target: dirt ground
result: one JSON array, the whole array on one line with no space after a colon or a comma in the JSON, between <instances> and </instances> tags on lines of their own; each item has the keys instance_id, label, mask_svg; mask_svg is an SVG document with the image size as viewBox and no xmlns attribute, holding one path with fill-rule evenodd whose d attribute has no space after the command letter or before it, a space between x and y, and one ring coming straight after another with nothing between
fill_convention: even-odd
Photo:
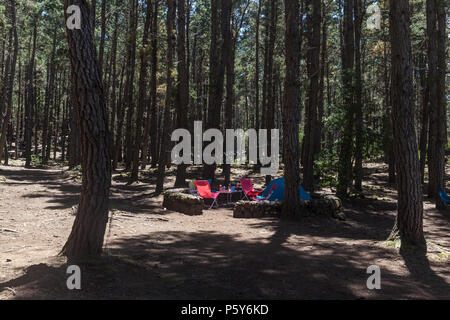
<instances>
[{"instance_id":1,"label":"dirt ground","mask_svg":"<svg viewBox=\"0 0 450 320\"><path fill-rule=\"evenodd\" d=\"M386 240L394 223L396 211L394 186L387 184L386 169L382 164L371 164L366 170L364 199L355 199L345 205L346 222L322 217L308 218L301 221L283 222L273 218L240 220L232 218L232 208L204 211L204 215L191 217L163 209L161 196L154 196L153 178L145 177L140 183L129 186L123 175L114 175L111 205L112 217L105 236L105 250L107 257L82 266L82 291L68 291L66 284L66 260L57 255L71 231L81 183L65 168L39 168L28 170L13 162L11 167L0 166L0 299L446 299L450 299L450 223L450 211L436 211L430 202L425 201L424 225L429 247L427 256L400 254L395 245L387 245ZM374 264L381 268L381 290L369 290L366 285L368 277L367 268ZM168 179L167 187L173 183Z\"/></svg>"}]
</instances>

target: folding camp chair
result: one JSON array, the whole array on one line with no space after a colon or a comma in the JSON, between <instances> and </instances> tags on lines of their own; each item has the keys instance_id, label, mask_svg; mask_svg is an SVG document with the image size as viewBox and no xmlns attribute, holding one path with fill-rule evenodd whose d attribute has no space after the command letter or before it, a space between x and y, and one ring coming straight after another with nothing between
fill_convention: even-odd
<instances>
[{"instance_id":1,"label":"folding camp chair","mask_svg":"<svg viewBox=\"0 0 450 320\"><path fill-rule=\"evenodd\" d=\"M267 196L266 197L262 196L256 196L255 200L260 201L264 201L270 198L277 186L277 184L274 184L270 190Z\"/></svg>"},{"instance_id":2,"label":"folding camp chair","mask_svg":"<svg viewBox=\"0 0 450 320\"><path fill-rule=\"evenodd\" d=\"M446 204L450 204L450 197L448 196L444 190L440 189L439 190L439 194L441 198Z\"/></svg>"},{"instance_id":3,"label":"folding camp chair","mask_svg":"<svg viewBox=\"0 0 450 320\"><path fill-rule=\"evenodd\" d=\"M240 181L245 198L250 201L253 198L260 195L263 192L255 190L252 181L249 179L240 179Z\"/></svg>"},{"instance_id":4,"label":"folding camp chair","mask_svg":"<svg viewBox=\"0 0 450 320\"><path fill-rule=\"evenodd\" d=\"M211 190L210 185L208 181L195 181L194 183L196 187L198 194L204 199L213 199L212 205L208 209L212 209L215 204L218 208L219 206L217 201L220 194L220 192L211 192Z\"/></svg>"}]
</instances>

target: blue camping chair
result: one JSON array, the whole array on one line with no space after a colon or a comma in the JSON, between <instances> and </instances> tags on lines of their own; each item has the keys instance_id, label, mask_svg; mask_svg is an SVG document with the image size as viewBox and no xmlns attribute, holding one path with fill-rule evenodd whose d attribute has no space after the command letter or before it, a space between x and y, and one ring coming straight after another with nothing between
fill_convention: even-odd
<instances>
[{"instance_id":1,"label":"blue camping chair","mask_svg":"<svg viewBox=\"0 0 450 320\"><path fill-rule=\"evenodd\" d=\"M450 197L448 196L444 190L440 189L439 190L439 194L441 198L446 204L450 204Z\"/></svg>"}]
</instances>

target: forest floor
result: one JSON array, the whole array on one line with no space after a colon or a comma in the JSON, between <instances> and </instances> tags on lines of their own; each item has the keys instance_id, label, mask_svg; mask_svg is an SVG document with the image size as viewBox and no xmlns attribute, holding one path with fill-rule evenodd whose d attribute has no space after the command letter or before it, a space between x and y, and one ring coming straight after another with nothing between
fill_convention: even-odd
<instances>
[{"instance_id":1,"label":"forest floor","mask_svg":"<svg viewBox=\"0 0 450 320\"><path fill-rule=\"evenodd\" d=\"M427 257L401 253L394 245L388 245L386 241L394 223L396 212L396 193L393 186L387 183L387 168L381 164L368 164L365 172L364 199L355 199L344 204L347 221L338 221L323 217L308 218L297 222L280 221L274 218L240 220L233 218L231 208L204 211L203 216L190 216L163 210L161 197L154 194L154 179L149 175L136 184L128 185L125 175L114 174L111 203L113 215L105 236L106 257L82 267L82 290L69 291L66 286L67 264L65 258L57 256L71 231L80 189L79 176L60 167L24 169L21 162L11 161L10 167L0 166L0 299L446 299L450 299L450 211L439 211L425 198L424 228L429 245ZM367 267L377 265L381 270L381 290L369 290L365 284L368 278ZM239 170L234 178L241 176L255 174ZM167 186L173 185L173 176L169 176Z\"/></svg>"}]
</instances>

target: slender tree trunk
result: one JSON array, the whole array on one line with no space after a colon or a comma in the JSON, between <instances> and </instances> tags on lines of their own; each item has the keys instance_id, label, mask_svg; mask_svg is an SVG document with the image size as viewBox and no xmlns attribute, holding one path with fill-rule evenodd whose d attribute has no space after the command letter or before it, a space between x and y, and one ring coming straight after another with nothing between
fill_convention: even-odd
<instances>
[{"instance_id":1,"label":"slender tree trunk","mask_svg":"<svg viewBox=\"0 0 450 320\"><path fill-rule=\"evenodd\" d=\"M320 68L319 91L318 114L318 122L316 130L315 144L315 153L318 154L322 151L322 145L325 139L324 136L323 123L325 100L325 96L324 92L325 88L325 78L327 62L327 44L328 36L327 32L328 26L328 7L322 2L322 20L321 24L322 30L321 56Z\"/></svg>"},{"instance_id":2,"label":"slender tree trunk","mask_svg":"<svg viewBox=\"0 0 450 320\"><path fill-rule=\"evenodd\" d=\"M102 74L103 72L104 52L105 45L106 27L106 0L102 0L101 9L101 36L99 54L99 64L101 71Z\"/></svg>"},{"instance_id":3,"label":"slender tree trunk","mask_svg":"<svg viewBox=\"0 0 450 320\"><path fill-rule=\"evenodd\" d=\"M52 116L49 114L50 110L53 110L54 94L55 72L55 65L56 43L57 27L56 24L53 33L53 41L51 54L50 59L48 63L48 71L49 73L47 86L46 93L44 110L45 114L43 126L42 143L42 163L47 164L49 159L50 149L50 145L52 129L51 124L52 120Z\"/></svg>"},{"instance_id":4,"label":"slender tree trunk","mask_svg":"<svg viewBox=\"0 0 450 320\"><path fill-rule=\"evenodd\" d=\"M256 20L256 34L255 39L256 37L255 46L255 80L254 78L255 84L255 128L258 129L260 128L260 122L259 120L260 116L259 112L260 104L260 84L259 86L260 81L259 76L260 78L260 63L259 58L260 54L260 22L262 3L263 0L258 0L258 8Z\"/></svg>"},{"instance_id":5,"label":"slender tree trunk","mask_svg":"<svg viewBox=\"0 0 450 320\"><path fill-rule=\"evenodd\" d=\"M231 0L222 2L227 6L222 7L224 18L228 23L225 22L225 27L223 36L224 42L224 46L223 50L227 53L225 57L226 71L226 87L225 112L225 129L233 129L233 110L234 88L234 77L235 69L234 71L235 55L234 41L231 26L231 14L233 9ZM231 164L227 164L225 161L223 168L224 178L224 185L227 186L230 184L231 176Z\"/></svg>"},{"instance_id":6,"label":"slender tree trunk","mask_svg":"<svg viewBox=\"0 0 450 320\"><path fill-rule=\"evenodd\" d=\"M148 161L148 146L150 141L152 163L152 167L156 167L158 150L157 147L158 143L157 142L157 82L158 60L158 39L157 35L158 31L158 6L159 0L154 1L154 8L153 12L154 16L152 27L151 54L151 64L150 93L150 104L148 105L146 123L144 135L144 140L142 148L142 169L146 168Z\"/></svg>"},{"instance_id":7,"label":"slender tree trunk","mask_svg":"<svg viewBox=\"0 0 450 320\"><path fill-rule=\"evenodd\" d=\"M25 168L31 168L31 159L32 137L32 114L33 104L35 100L34 89L34 70L36 51L37 33L38 17L36 17L34 23L33 39L32 52L28 66L26 78L26 88L27 86L25 109L25 155L26 161Z\"/></svg>"},{"instance_id":8,"label":"slender tree trunk","mask_svg":"<svg viewBox=\"0 0 450 320\"><path fill-rule=\"evenodd\" d=\"M318 142L316 138L317 134L319 98L319 80L320 72L319 68L320 60L320 37L321 7L320 0L309 0L308 5L311 9L308 13L308 40L309 46L307 54L307 64L309 84L308 98L305 113L305 135L303 147L303 184L306 190L314 192L314 161L317 150L315 143Z\"/></svg>"},{"instance_id":9,"label":"slender tree trunk","mask_svg":"<svg viewBox=\"0 0 450 320\"><path fill-rule=\"evenodd\" d=\"M267 64L267 83L266 87L267 93L267 108L265 111L267 115L266 118L265 129L266 127L270 133L270 130L275 128L275 120L274 116L275 110L275 105L276 101L274 95L274 91L276 86L273 81L274 77L274 57L275 43L277 35L278 7L278 0L271 0L270 3L271 4L270 15L269 34ZM272 178L269 174L266 178L266 184L268 185ZM268 144L268 153L271 154L270 144Z\"/></svg>"},{"instance_id":10,"label":"slender tree trunk","mask_svg":"<svg viewBox=\"0 0 450 320\"><path fill-rule=\"evenodd\" d=\"M447 105L446 92L447 59L446 52L447 49L446 44L447 37L446 32L447 23L445 2L441 0L436 0L436 7L437 29L436 33L437 43L437 77L436 81L437 91L437 104L434 106L433 115L436 115L433 125L437 129L432 131L436 136L435 138L436 144L434 145L432 158L430 176L433 175L432 184L429 185L429 194L434 197L437 209L443 209L448 208L439 195L439 189L445 189L445 182L444 184L446 159L445 152L445 144L447 143L446 112Z\"/></svg>"},{"instance_id":11,"label":"slender tree trunk","mask_svg":"<svg viewBox=\"0 0 450 320\"><path fill-rule=\"evenodd\" d=\"M223 31L227 22L222 18L226 15L221 14L221 18L219 21L219 0L211 0L211 31L210 54L209 94L207 118L207 129L220 129L221 117L224 78L225 66L224 61L226 53L224 52L223 41L220 41L220 36L219 27L221 26ZM211 165L204 165L203 178L208 179L215 180L216 163ZM220 0L222 4L224 0Z\"/></svg>"},{"instance_id":12,"label":"slender tree trunk","mask_svg":"<svg viewBox=\"0 0 450 320\"><path fill-rule=\"evenodd\" d=\"M338 176L337 195L342 198L348 197L348 192L352 179L352 162L353 146L354 118L354 92L353 84L354 62L354 45L353 0L345 0L344 7L344 45L342 55L342 64L343 74L342 78L343 84L343 101L344 117L342 125L343 131L340 148L340 154L338 168Z\"/></svg>"},{"instance_id":13,"label":"slender tree trunk","mask_svg":"<svg viewBox=\"0 0 450 320\"><path fill-rule=\"evenodd\" d=\"M146 18L144 26L142 45L140 56L141 63L139 84L138 103L138 108L136 122L134 147L133 152L133 164L130 182L138 180L139 168L139 151L141 150L142 134L142 127L145 105L147 102L147 72L149 53L148 39L149 37L150 27L154 18L152 15L153 10L151 0L147 0Z\"/></svg>"},{"instance_id":14,"label":"slender tree trunk","mask_svg":"<svg viewBox=\"0 0 450 320\"><path fill-rule=\"evenodd\" d=\"M363 110L362 91L363 89L361 63L361 30L362 26L364 9L362 4L362 0L355 0L355 52L355 129L355 166L354 170L355 182L355 189L362 192L363 168Z\"/></svg>"},{"instance_id":15,"label":"slender tree trunk","mask_svg":"<svg viewBox=\"0 0 450 320\"><path fill-rule=\"evenodd\" d=\"M299 158L299 140L298 129L299 125L298 116L300 113L299 95L300 89L300 63L299 36L300 32L299 27L299 2L296 0L284 0L285 8L285 18L286 28L285 37L286 57L285 61L286 65L285 91L284 95L283 112L283 146L284 153L283 158L285 166L284 168L285 184L284 198L282 216L286 218L300 216L300 201L299 192L300 181Z\"/></svg>"},{"instance_id":16,"label":"slender tree trunk","mask_svg":"<svg viewBox=\"0 0 450 320\"><path fill-rule=\"evenodd\" d=\"M125 161L126 171L131 169L133 151L135 147L133 140L133 123L135 106L134 105L134 83L136 63L136 45L138 18L137 19L138 0L132 0L130 6L130 20L127 47L129 51L128 53L127 80L125 88L125 104L127 108L126 119L125 146Z\"/></svg>"},{"instance_id":17,"label":"slender tree trunk","mask_svg":"<svg viewBox=\"0 0 450 320\"><path fill-rule=\"evenodd\" d=\"M126 130L125 134L126 138L125 144L126 148L126 154L125 158L129 160L125 165L128 170L131 163L130 154L128 153L131 149L131 136L133 112L134 108L133 104L134 82L136 47L136 31L137 27L136 16L136 7L137 5L136 0L132 0L130 7L129 24L127 35L126 75L126 80L123 97L118 105L118 123L115 142L115 150L113 162L113 169L116 169L122 154L122 145L123 137L122 137L125 112L126 110Z\"/></svg>"},{"instance_id":18,"label":"slender tree trunk","mask_svg":"<svg viewBox=\"0 0 450 320\"><path fill-rule=\"evenodd\" d=\"M177 9L178 13L177 18L177 52L178 60L177 69L178 77L175 103L177 112L177 129L179 128L188 129L188 117L189 89L188 85L189 81L188 64L186 60L186 7L185 0L178 0ZM186 187L186 174L187 164L180 164L177 168L175 187Z\"/></svg>"},{"instance_id":19,"label":"slender tree trunk","mask_svg":"<svg viewBox=\"0 0 450 320\"><path fill-rule=\"evenodd\" d=\"M12 107L13 101L12 101L14 85L15 74L18 52L19 48L16 24L16 8L15 0L9 0L9 11L11 24L10 33L10 46L13 47L9 52L9 56L10 64L7 87L8 87L5 98L7 111L5 116L3 120L3 124L1 133L0 138L0 160L1 162L3 149L6 148L5 163L7 165L8 161L7 158L8 156L6 146L6 139L7 131L9 124L12 112Z\"/></svg>"},{"instance_id":20,"label":"slender tree trunk","mask_svg":"<svg viewBox=\"0 0 450 320\"><path fill-rule=\"evenodd\" d=\"M19 157L19 143L21 135L22 128L21 127L21 120L20 122L22 111L22 96L23 98L22 92L23 88L22 87L22 65L19 57L19 64L18 62L19 67L18 76L18 103L16 113L16 124L15 155L15 156L16 161Z\"/></svg>"},{"instance_id":21,"label":"slender tree trunk","mask_svg":"<svg viewBox=\"0 0 450 320\"><path fill-rule=\"evenodd\" d=\"M115 126L117 111L117 101L118 101L116 93L118 82L117 76L118 77L120 73L117 72L117 52L118 30L119 28L118 23L119 17L119 13L116 11L114 19L114 30L112 44L112 56L111 60L112 68L112 83L111 94L109 103L111 115L110 116L110 123L109 127L110 137L110 153L112 158L114 159L115 154L115 143L114 139L115 133ZM123 78L123 68L122 73L120 77Z\"/></svg>"},{"instance_id":22,"label":"slender tree trunk","mask_svg":"<svg viewBox=\"0 0 450 320\"><path fill-rule=\"evenodd\" d=\"M155 191L158 195L163 191L164 187L165 169L167 162L167 151L170 139L171 113L174 102L173 78L172 74L174 53L176 36L175 24L176 12L176 0L167 0L167 5L168 7L166 24L167 28L167 79L166 98L164 112L164 124L162 130L161 145L159 159L157 182Z\"/></svg>"},{"instance_id":23,"label":"slender tree trunk","mask_svg":"<svg viewBox=\"0 0 450 320\"><path fill-rule=\"evenodd\" d=\"M421 180L422 184L424 183L425 173L425 169L427 157L427 147L429 127L429 95L426 74L426 58L423 54L420 58L420 77L421 99L422 108L421 127L421 131L419 141L420 164Z\"/></svg>"}]
</instances>

